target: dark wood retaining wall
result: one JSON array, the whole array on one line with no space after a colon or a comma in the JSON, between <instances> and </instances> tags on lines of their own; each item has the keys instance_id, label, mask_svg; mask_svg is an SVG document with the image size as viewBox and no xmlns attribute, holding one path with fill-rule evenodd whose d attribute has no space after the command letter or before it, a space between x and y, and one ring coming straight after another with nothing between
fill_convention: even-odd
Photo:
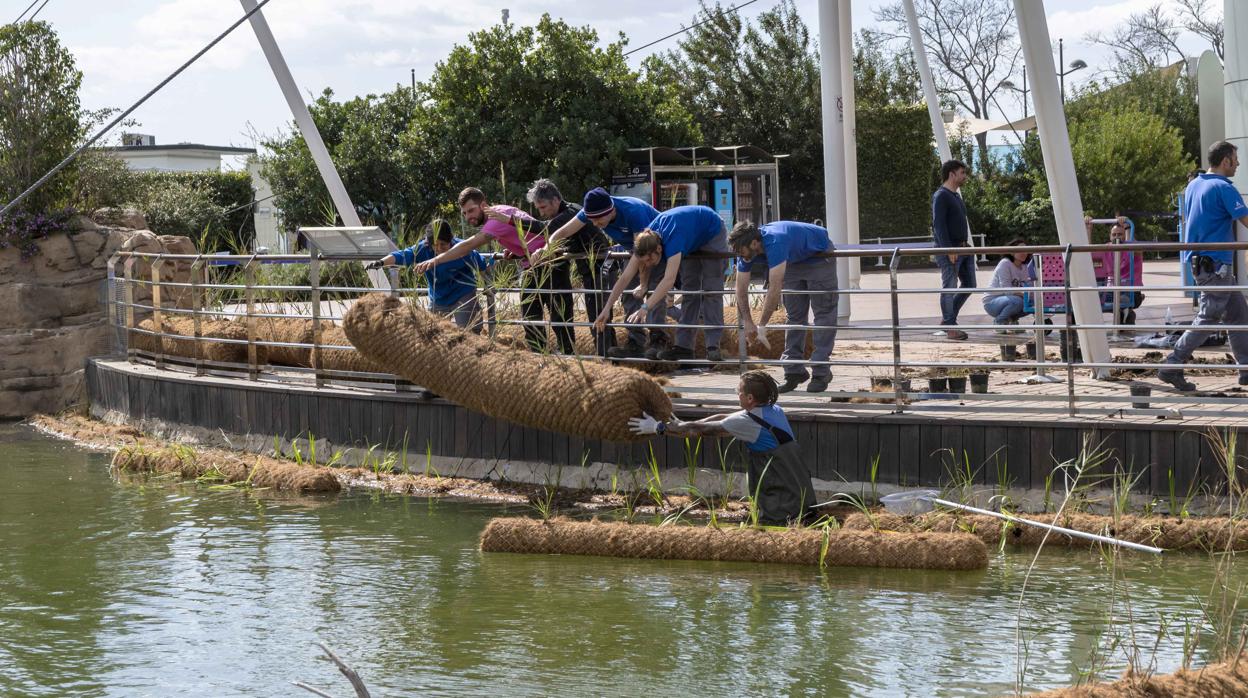
<instances>
[{"instance_id":1,"label":"dark wood retaining wall","mask_svg":"<svg viewBox=\"0 0 1248 698\"><path fill-rule=\"evenodd\" d=\"M423 455L427 446L436 457L535 462L570 466L599 462L633 466L649 461L651 450L662 469L687 467L685 442L669 438L629 444L587 440L520 426L476 414L442 399L422 400L412 393L327 389L180 374L108 359L90 360L85 377L93 411L111 411L132 420L152 420L238 435L305 437L310 433L337 446L378 446ZM1192 483L1219 489L1226 477L1203 427L1165 419L1146 424L1092 419L1010 421L951 416L867 414L830 411L822 414L794 413L789 418L815 477L829 482L868 482L872 460L879 456L877 483L897 485L938 485L947 480L946 468L955 455L961 468L968 461L978 483L992 485L1004 474L1014 487L1042 490L1055 464L1077 457L1085 438L1109 451L1113 460L1141 475L1136 492L1168 496L1172 467L1177 489L1183 494ZM697 467L719 470L718 439L703 442Z\"/></svg>"}]
</instances>

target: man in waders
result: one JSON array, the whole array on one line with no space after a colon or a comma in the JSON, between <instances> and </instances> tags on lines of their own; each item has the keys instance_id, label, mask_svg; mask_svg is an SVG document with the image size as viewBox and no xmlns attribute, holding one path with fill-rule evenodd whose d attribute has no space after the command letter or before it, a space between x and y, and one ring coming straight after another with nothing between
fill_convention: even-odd
<instances>
[{"instance_id":1,"label":"man in waders","mask_svg":"<svg viewBox=\"0 0 1248 698\"><path fill-rule=\"evenodd\" d=\"M756 494L760 523L767 525L784 525L809 517L815 502L812 481L783 410L775 404L779 396L778 387L774 379L764 371L754 370L742 375L737 390L741 410L734 413L714 415L695 421L687 422L674 418L669 422L661 422L645 413L640 417L630 419L630 429L638 435L653 434L680 438L708 436L733 437L745 444L749 453L748 480L747 485L750 497Z\"/></svg>"}]
</instances>

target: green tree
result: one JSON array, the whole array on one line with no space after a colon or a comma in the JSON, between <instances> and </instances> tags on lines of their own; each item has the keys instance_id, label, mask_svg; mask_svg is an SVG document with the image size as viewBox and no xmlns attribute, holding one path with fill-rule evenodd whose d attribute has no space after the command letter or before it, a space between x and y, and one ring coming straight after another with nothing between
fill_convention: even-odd
<instances>
[{"instance_id":1,"label":"green tree","mask_svg":"<svg viewBox=\"0 0 1248 698\"><path fill-rule=\"evenodd\" d=\"M1107 112L1124 111L1136 111L1156 115L1167 125L1177 129L1182 140L1183 149L1188 158L1196 162L1201 161L1199 114L1195 82L1176 66L1137 74L1117 84L1104 81L1091 84L1080 91L1077 97L1066 105L1067 119L1072 123L1095 121Z\"/></svg>"},{"instance_id":2,"label":"green tree","mask_svg":"<svg viewBox=\"0 0 1248 698\"><path fill-rule=\"evenodd\" d=\"M821 120L818 58L812 46L809 32L791 0L785 0L756 18L756 23L743 23L736 13L724 13L717 3L713 8L704 4L696 20L703 23L692 29L679 43L679 49L647 58L646 66L661 82L673 86L692 113L707 145L752 144L773 153L790 155L781 165L781 211L786 218L811 220L824 217Z\"/></svg>"},{"instance_id":3,"label":"green tree","mask_svg":"<svg viewBox=\"0 0 1248 698\"><path fill-rule=\"evenodd\" d=\"M543 176L555 179L571 200L590 187L603 185L623 162L628 147L696 142L697 132L687 111L677 102L675 92L626 66L623 39L599 48L596 32L543 17L534 28L499 25L471 34L466 45L457 46L415 90L399 86L393 92L336 102L327 90L309 107L360 215L390 230L397 237L445 210L464 186L479 186L496 201L520 203L530 181ZM301 136L293 132L265 142L269 153L262 158L262 171L271 183L286 227L326 222L329 200Z\"/></svg>"},{"instance_id":4,"label":"green tree","mask_svg":"<svg viewBox=\"0 0 1248 698\"><path fill-rule=\"evenodd\" d=\"M82 113L78 93L82 76L72 56L46 22L24 22L0 27L0 194L7 203L58 163L78 145L83 134ZM74 172L72 167L63 171L24 201L21 207L31 211L44 211L66 205L73 183Z\"/></svg>"},{"instance_id":5,"label":"green tree","mask_svg":"<svg viewBox=\"0 0 1248 698\"><path fill-rule=\"evenodd\" d=\"M1185 154L1179 132L1154 114L1126 110L1104 113L1100 119L1074 123L1071 127L1071 143L1084 209L1098 216L1108 215L1118 210L1164 211L1170 208L1175 193L1183 187L1187 173L1196 166Z\"/></svg>"},{"instance_id":6,"label":"green tree","mask_svg":"<svg viewBox=\"0 0 1248 698\"><path fill-rule=\"evenodd\" d=\"M884 107L892 105L912 105L923 101L920 77L911 52L908 47L894 53L888 49L888 37L878 32L866 29L859 32L855 45L853 63L856 105L859 109Z\"/></svg>"}]
</instances>

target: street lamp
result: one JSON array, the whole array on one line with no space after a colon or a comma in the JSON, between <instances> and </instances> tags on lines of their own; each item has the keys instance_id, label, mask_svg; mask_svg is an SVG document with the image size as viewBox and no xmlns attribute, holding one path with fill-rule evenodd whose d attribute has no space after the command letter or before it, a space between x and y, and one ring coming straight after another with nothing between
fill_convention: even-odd
<instances>
[{"instance_id":1,"label":"street lamp","mask_svg":"<svg viewBox=\"0 0 1248 698\"><path fill-rule=\"evenodd\" d=\"M1081 59L1076 59L1069 64L1069 69L1058 73L1060 81L1062 101L1065 103L1065 95L1064 80L1066 76L1077 71L1088 67L1085 61ZM1064 53L1063 40L1059 38L1059 65L1064 65Z\"/></svg>"},{"instance_id":2,"label":"street lamp","mask_svg":"<svg viewBox=\"0 0 1248 698\"><path fill-rule=\"evenodd\" d=\"M1000 87L1022 93L1023 108L1024 112L1023 117L1025 120L1028 116L1027 95L1030 91L1027 86L1027 79L1025 65L1024 67L1021 90L1014 82L1007 80L1002 82Z\"/></svg>"}]
</instances>

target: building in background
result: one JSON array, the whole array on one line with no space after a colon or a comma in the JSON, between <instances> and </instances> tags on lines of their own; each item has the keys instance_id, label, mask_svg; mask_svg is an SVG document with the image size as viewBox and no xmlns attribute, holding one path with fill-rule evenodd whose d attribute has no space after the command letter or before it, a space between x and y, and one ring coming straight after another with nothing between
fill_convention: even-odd
<instances>
[{"instance_id":1,"label":"building in background","mask_svg":"<svg viewBox=\"0 0 1248 698\"><path fill-rule=\"evenodd\" d=\"M178 172L211 170L220 172L223 156L250 156L256 153L255 149L226 146L214 146L190 143L157 145L154 136L145 134L123 133L122 145L106 149L124 161L130 169L136 171L165 171Z\"/></svg>"}]
</instances>

